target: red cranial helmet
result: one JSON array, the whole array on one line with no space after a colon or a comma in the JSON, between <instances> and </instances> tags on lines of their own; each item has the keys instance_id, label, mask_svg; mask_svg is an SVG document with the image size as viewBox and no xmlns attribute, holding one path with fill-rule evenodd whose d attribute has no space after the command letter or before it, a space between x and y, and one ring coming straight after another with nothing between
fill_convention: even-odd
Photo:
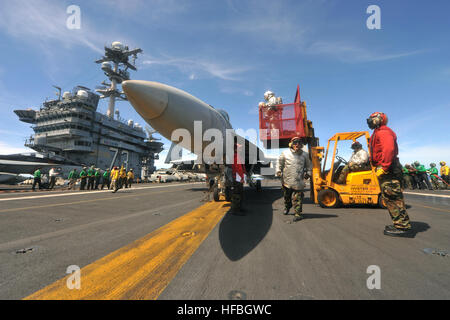
<instances>
[{"instance_id":1,"label":"red cranial helmet","mask_svg":"<svg viewBox=\"0 0 450 320\"><path fill-rule=\"evenodd\" d=\"M380 112L375 112L371 114L367 120L368 125L370 129L374 129L379 127L382 125L386 125L388 121L388 119L386 115L384 113Z\"/></svg>"}]
</instances>

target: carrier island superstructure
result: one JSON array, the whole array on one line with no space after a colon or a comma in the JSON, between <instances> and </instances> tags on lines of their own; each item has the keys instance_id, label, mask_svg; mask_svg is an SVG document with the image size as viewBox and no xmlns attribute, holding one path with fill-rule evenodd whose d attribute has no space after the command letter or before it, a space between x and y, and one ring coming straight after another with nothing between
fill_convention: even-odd
<instances>
[{"instance_id":1,"label":"carrier island superstructure","mask_svg":"<svg viewBox=\"0 0 450 320\"><path fill-rule=\"evenodd\" d=\"M155 170L154 161L162 150L162 143L154 140L150 132L132 120L126 121L120 118L120 112L114 108L116 100L126 100L124 93L118 90L118 84L130 78L127 69L135 70L134 61L141 49L130 50L119 42L113 42L111 47L105 47L105 55L95 63L100 63L105 74L109 78L110 83L102 82L103 86L96 90L100 95L83 86L77 86L70 92L61 93L61 89L56 87L59 91L57 99L45 101L38 111L33 109L19 110L14 111L19 117L20 121L32 124L34 135L25 141L25 146L29 147L50 160L68 161L66 163L92 166L104 170L116 165L123 165L128 169L132 168L137 177L144 178L149 175ZM106 115L96 111L101 98L109 98L108 110ZM132 64L127 60L132 55Z\"/></svg>"}]
</instances>

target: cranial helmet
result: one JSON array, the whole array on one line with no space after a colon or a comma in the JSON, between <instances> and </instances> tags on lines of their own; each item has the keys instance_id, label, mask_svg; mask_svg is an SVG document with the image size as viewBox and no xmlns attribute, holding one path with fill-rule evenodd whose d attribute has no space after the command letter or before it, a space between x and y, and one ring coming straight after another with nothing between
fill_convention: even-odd
<instances>
[{"instance_id":1,"label":"cranial helmet","mask_svg":"<svg viewBox=\"0 0 450 320\"><path fill-rule=\"evenodd\" d=\"M271 91L266 91L264 94L264 99L267 100L272 96L276 95Z\"/></svg>"},{"instance_id":2,"label":"cranial helmet","mask_svg":"<svg viewBox=\"0 0 450 320\"><path fill-rule=\"evenodd\" d=\"M289 143L289 148L293 149L294 144L298 144L299 146L300 147L297 149L301 149L303 145L303 143L300 137L296 136L292 138L291 139Z\"/></svg>"},{"instance_id":3,"label":"cranial helmet","mask_svg":"<svg viewBox=\"0 0 450 320\"><path fill-rule=\"evenodd\" d=\"M367 120L367 123L370 129L374 129L379 127L382 125L386 125L388 121L388 119L386 115L384 113L380 112L375 112L371 114Z\"/></svg>"},{"instance_id":4,"label":"cranial helmet","mask_svg":"<svg viewBox=\"0 0 450 320\"><path fill-rule=\"evenodd\" d=\"M420 162L419 161L415 161L414 164L415 166L419 166L420 164Z\"/></svg>"},{"instance_id":5,"label":"cranial helmet","mask_svg":"<svg viewBox=\"0 0 450 320\"><path fill-rule=\"evenodd\" d=\"M442 161L440 163L441 166L445 166L446 164L446 162Z\"/></svg>"},{"instance_id":6,"label":"cranial helmet","mask_svg":"<svg viewBox=\"0 0 450 320\"><path fill-rule=\"evenodd\" d=\"M436 164L434 163L430 163L430 167L436 167Z\"/></svg>"},{"instance_id":7,"label":"cranial helmet","mask_svg":"<svg viewBox=\"0 0 450 320\"><path fill-rule=\"evenodd\" d=\"M353 150L357 150L358 148L358 150L362 148L361 142L360 144L358 141L355 141L351 146L351 147Z\"/></svg>"}]
</instances>

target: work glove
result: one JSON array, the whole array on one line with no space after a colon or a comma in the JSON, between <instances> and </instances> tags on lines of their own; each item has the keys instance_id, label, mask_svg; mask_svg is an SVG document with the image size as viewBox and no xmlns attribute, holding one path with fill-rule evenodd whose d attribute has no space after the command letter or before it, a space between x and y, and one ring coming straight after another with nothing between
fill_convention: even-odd
<instances>
[{"instance_id":1,"label":"work glove","mask_svg":"<svg viewBox=\"0 0 450 320\"><path fill-rule=\"evenodd\" d=\"M375 173L376 173L376 176L379 177L382 175L387 174L387 172L385 172L382 168L378 168Z\"/></svg>"}]
</instances>

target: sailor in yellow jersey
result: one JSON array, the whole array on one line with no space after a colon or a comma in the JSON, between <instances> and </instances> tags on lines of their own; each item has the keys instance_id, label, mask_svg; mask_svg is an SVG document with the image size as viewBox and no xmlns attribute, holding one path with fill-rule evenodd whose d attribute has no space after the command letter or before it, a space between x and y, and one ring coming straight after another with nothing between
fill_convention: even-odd
<instances>
[{"instance_id":1,"label":"sailor in yellow jersey","mask_svg":"<svg viewBox=\"0 0 450 320\"><path fill-rule=\"evenodd\" d=\"M446 162L442 161L440 163L440 174L443 181L447 184L446 187L449 188L450 182L450 169L446 164Z\"/></svg>"},{"instance_id":2,"label":"sailor in yellow jersey","mask_svg":"<svg viewBox=\"0 0 450 320\"><path fill-rule=\"evenodd\" d=\"M131 170L127 173L127 178L126 182L125 187L131 188L131 184L132 184L134 180L134 176L133 169L129 169Z\"/></svg>"},{"instance_id":3,"label":"sailor in yellow jersey","mask_svg":"<svg viewBox=\"0 0 450 320\"><path fill-rule=\"evenodd\" d=\"M122 165L119 171L119 184L118 182L119 189L123 187L126 183L127 173L126 174L126 170Z\"/></svg>"},{"instance_id":4,"label":"sailor in yellow jersey","mask_svg":"<svg viewBox=\"0 0 450 320\"><path fill-rule=\"evenodd\" d=\"M111 171L110 178L111 176L111 189L113 189L113 193L117 192L117 191L119 188L119 171L117 167L114 167Z\"/></svg>"}]
</instances>

